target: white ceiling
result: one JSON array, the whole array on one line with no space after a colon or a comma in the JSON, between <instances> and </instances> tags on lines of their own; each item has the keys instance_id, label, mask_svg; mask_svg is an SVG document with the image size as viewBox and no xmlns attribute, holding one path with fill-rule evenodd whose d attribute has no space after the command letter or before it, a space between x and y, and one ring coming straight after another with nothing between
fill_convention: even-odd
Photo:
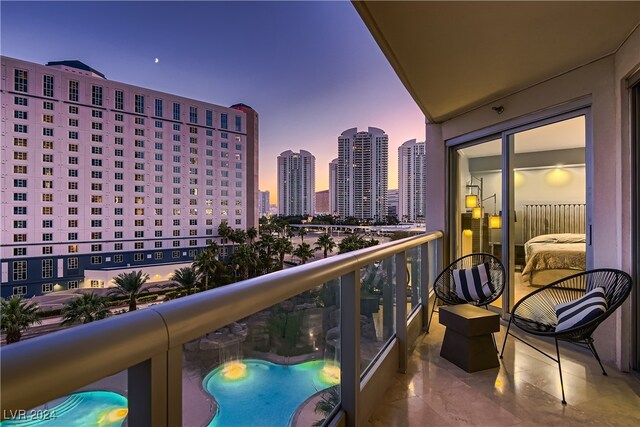
<instances>
[{"instance_id":1,"label":"white ceiling","mask_svg":"<svg viewBox=\"0 0 640 427\"><path fill-rule=\"evenodd\" d=\"M494 2L380 1L353 1L354 6L398 75L429 121L440 122L601 58L615 52L640 22L640 1L619 2L595 1Z\"/></svg>"}]
</instances>

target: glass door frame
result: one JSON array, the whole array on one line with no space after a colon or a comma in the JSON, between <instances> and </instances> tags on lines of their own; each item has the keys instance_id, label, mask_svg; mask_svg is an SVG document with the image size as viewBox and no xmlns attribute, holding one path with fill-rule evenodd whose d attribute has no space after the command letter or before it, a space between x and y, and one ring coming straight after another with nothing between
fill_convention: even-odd
<instances>
[{"instance_id":1,"label":"glass door frame","mask_svg":"<svg viewBox=\"0 0 640 427\"><path fill-rule=\"evenodd\" d=\"M632 300L632 316L633 320L632 331L632 368L636 371L640 372L640 292L638 285L640 278L640 167L640 71L629 81L630 109L631 114L630 121L631 130L632 184L632 241L636 243L632 245L632 276L636 286L633 291L634 297Z\"/></svg>"},{"instance_id":2,"label":"glass door frame","mask_svg":"<svg viewBox=\"0 0 640 427\"><path fill-rule=\"evenodd\" d=\"M524 131L582 116L585 118L586 220L587 248L587 259L586 268L590 270L593 266L592 235L593 175L593 137L591 107L591 97L586 97L559 106L518 118L455 138L446 141L448 161L447 199L447 210L448 216L447 233L449 260L456 259L456 247L452 231L459 232L456 228L456 209L459 198L457 179L458 168L456 150L501 138L502 144L502 212L514 212L514 175L512 170L514 145L513 140L515 134ZM515 226L513 215L508 215L508 222L502 224L502 261L507 274L501 309L493 306L489 308L500 313L502 318L509 319L510 310L514 303L514 294L513 285L516 266L510 261L515 260L514 246Z\"/></svg>"}]
</instances>

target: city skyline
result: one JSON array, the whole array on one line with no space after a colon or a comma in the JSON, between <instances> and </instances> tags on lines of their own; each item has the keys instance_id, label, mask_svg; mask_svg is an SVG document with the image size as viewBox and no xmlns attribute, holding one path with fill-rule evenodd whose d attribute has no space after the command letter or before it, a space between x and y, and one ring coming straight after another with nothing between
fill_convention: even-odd
<instances>
[{"instance_id":1,"label":"city skyline","mask_svg":"<svg viewBox=\"0 0 640 427\"><path fill-rule=\"evenodd\" d=\"M317 162L317 191L328 189L328 164L337 154L336 139L344 129L354 126L361 128L373 126L385 129L390 139L389 188L397 188L397 147L406 140L424 137L424 117L382 54L351 4L347 2L256 3L202 2L188 3L156 2L114 3L56 2L2 2L2 50L4 55L42 64L51 61L78 59L101 71L110 79L221 105L248 104L260 112L260 190L270 190L272 204L277 198L277 154L291 148L313 151ZM62 19L74 22L73 29L59 26Z\"/></svg>"}]
</instances>

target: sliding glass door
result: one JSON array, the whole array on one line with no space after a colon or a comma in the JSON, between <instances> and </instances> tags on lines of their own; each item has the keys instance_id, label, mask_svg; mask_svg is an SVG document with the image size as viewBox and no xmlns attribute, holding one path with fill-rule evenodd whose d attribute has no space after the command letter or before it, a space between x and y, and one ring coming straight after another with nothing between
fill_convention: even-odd
<instances>
[{"instance_id":1,"label":"sliding glass door","mask_svg":"<svg viewBox=\"0 0 640 427\"><path fill-rule=\"evenodd\" d=\"M633 274L636 285L634 290L633 313L634 317L633 338L633 366L636 371L640 371L640 292L638 289L640 277L640 82L638 82L631 88L632 109L631 123L633 139L632 143L633 163L633 169L632 173L633 181L633 198L634 210L633 214L634 222L633 228L634 256L635 262Z\"/></svg>"},{"instance_id":2,"label":"sliding glass door","mask_svg":"<svg viewBox=\"0 0 640 427\"><path fill-rule=\"evenodd\" d=\"M508 286L501 301L497 301L493 306L506 315L514 303L529 293L553 281L587 268L589 248L588 242L589 166L587 151L588 111L582 110L510 129L481 140L473 140L452 147L451 187L454 191L450 200L452 232L452 258L475 252L488 252L498 257L506 267Z\"/></svg>"}]
</instances>

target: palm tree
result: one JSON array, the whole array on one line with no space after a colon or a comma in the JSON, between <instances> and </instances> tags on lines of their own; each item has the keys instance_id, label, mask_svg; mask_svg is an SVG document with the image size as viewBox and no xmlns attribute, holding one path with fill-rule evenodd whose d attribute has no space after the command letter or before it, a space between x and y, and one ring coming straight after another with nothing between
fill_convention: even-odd
<instances>
[{"instance_id":1,"label":"palm tree","mask_svg":"<svg viewBox=\"0 0 640 427\"><path fill-rule=\"evenodd\" d=\"M6 333L6 343L8 344L20 341L23 332L25 331L35 323L40 324L37 304L25 301L19 296L15 295L8 299L3 299L0 303L0 329Z\"/></svg>"},{"instance_id":2,"label":"palm tree","mask_svg":"<svg viewBox=\"0 0 640 427\"><path fill-rule=\"evenodd\" d=\"M306 243L302 243L293 251L293 255L299 258L300 260L300 264L305 264L307 260L308 260L314 257L313 251L311 249L310 245Z\"/></svg>"},{"instance_id":3,"label":"palm tree","mask_svg":"<svg viewBox=\"0 0 640 427\"><path fill-rule=\"evenodd\" d=\"M328 257L328 253L332 251L336 246L336 244L332 237L327 233L322 233L324 234L320 235L315 245L315 250L323 250L324 258Z\"/></svg>"},{"instance_id":4,"label":"palm tree","mask_svg":"<svg viewBox=\"0 0 640 427\"><path fill-rule=\"evenodd\" d=\"M319 413L324 416L324 418L313 423L312 426L316 427L324 425L324 422L329 415L340 401L340 397L338 387L334 386L326 390L321 393L321 398L316 404L314 412Z\"/></svg>"},{"instance_id":5,"label":"palm tree","mask_svg":"<svg viewBox=\"0 0 640 427\"><path fill-rule=\"evenodd\" d=\"M221 238L225 239L229 239L230 236L233 231L233 230L228 224L226 220L223 220L220 224L218 228L218 234Z\"/></svg>"},{"instance_id":6,"label":"palm tree","mask_svg":"<svg viewBox=\"0 0 640 427\"><path fill-rule=\"evenodd\" d=\"M243 244L245 243L247 238L247 234L244 230L240 229L237 229L233 230L229 238L234 244Z\"/></svg>"},{"instance_id":7,"label":"palm tree","mask_svg":"<svg viewBox=\"0 0 640 427\"><path fill-rule=\"evenodd\" d=\"M303 243L304 241L304 237L307 233L308 235L308 230L305 228L304 227L300 227L298 230L298 234L301 238L301 242Z\"/></svg>"},{"instance_id":8,"label":"palm tree","mask_svg":"<svg viewBox=\"0 0 640 427\"><path fill-rule=\"evenodd\" d=\"M241 277L244 281L249 278L249 270L251 266L255 266L257 262L257 257L253 250L249 245L245 244L240 244L234 251L231 256L231 261L236 267L241 269L242 273Z\"/></svg>"},{"instance_id":9,"label":"palm tree","mask_svg":"<svg viewBox=\"0 0 640 427\"><path fill-rule=\"evenodd\" d=\"M108 296L126 296L129 300L129 311L133 311L136 310L136 298L141 292L143 286L149 278L149 274L143 274L142 270L138 271L133 271L129 273L122 273L115 277L113 281L116 287L109 291Z\"/></svg>"},{"instance_id":10,"label":"palm tree","mask_svg":"<svg viewBox=\"0 0 640 427\"><path fill-rule=\"evenodd\" d=\"M284 264L284 258L286 253L292 253L293 249L293 245L292 245L291 241L284 237L280 237L275 239L274 246L274 251L278 254L278 258L280 269L282 269Z\"/></svg>"},{"instance_id":11,"label":"palm tree","mask_svg":"<svg viewBox=\"0 0 640 427\"><path fill-rule=\"evenodd\" d=\"M209 248L203 250L199 253L194 260L193 267L195 268L196 276L204 277L205 286L205 290L208 290L209 277L214 274L216 269L217 253L218 249L216 244L212 243Z\"/></svg>"},{"instance_id":12,"label":"palm tree","mask_svg":"<svg viewBox=\"0 0 640 427\"><path fill-rule=\"evenodd\" d=\"M249 240L249 244L253 244L258 235L258 231L255 227L251 227L247 230L246 234Z\"/></svg>"},{"instance_id":13,"label":"palm tree","mask_svg":"<svg viewBox=\"0 0 640 427\"><path fill-rule=\"evenodd\" d=\"M187 294L195 293L197 288L199 278L196 269L192 267L185 267L175 270L170 279L172 280L172 284L177 285L181 288L185 290ZM204 250L201 254L205 252Z\"/></svg>"},{"instance_id":14,"label":"palm tree","mask_svg":"<svg viewBox=\"0 0 640 427\"><path fill-rule=\"evenodd\" d=\"M377 245L379 242L374 239L365 239L359 235L355 234L351 234L342 240L338 246L339 248L339 253L341 254L352 251L362 249L368 247Z\"/></svg>"},{"instance_id":15,"label":"palm tree","mask_svg":"<svg viewBox=\"0 0 640 427\"><path fill-rule=\"evenodd\" d=\"M111 314L107 306L107 299L92 292L81 295L82 297L69 301L65 304L62 310L63 320L62 325L68 325L78 323L86 324L94 321L103 319L111 315Z\"/></svg>"}]
</instances>

